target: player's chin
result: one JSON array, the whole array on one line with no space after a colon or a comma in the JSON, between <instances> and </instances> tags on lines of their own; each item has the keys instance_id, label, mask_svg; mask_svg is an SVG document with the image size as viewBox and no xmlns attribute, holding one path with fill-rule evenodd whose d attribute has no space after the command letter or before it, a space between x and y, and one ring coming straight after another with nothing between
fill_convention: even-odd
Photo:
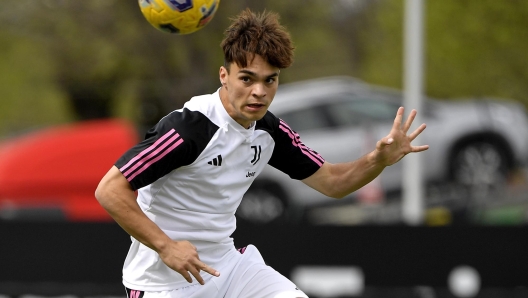
<instances>
[{"instance_id":1,"label":"player's chin","mask_svg":"<svg viewBox=\"0 0 528 298\"><path fill-rule=\"evenodd\" d=\"M255 121L262 119L265 115L267 111L267 108L263 108L261 109L248 111L245 113L248 120Z\"/></svg>"}]
</instances>

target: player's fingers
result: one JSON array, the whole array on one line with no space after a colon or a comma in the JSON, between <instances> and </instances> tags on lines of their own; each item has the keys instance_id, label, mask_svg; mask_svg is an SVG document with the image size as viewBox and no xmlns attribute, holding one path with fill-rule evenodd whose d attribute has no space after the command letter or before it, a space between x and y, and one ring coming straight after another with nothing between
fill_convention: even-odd
<instances>
[{"instance_id":1,"label":"player's fingers","mask_svg":"<svg viewBox=\"0 0 528 298\"><path fill-rule=\"evenodd\" d=\"M189 271L201 285L204 285L205 283L203 279L199 273L199 269L196 268L192 266L190 266Z\"/></svg>"},{"instance_id":2,"label":"player's fingers","mask_svg":"<svg viewBox=\"0 0 528 298\"><path fill-rule=\"evenodd\" d=\"M409 115L404 125L402 131L406 134L410 128L416 116L417 112L417 111L413 109Z\"/></svg>"},{"instance_id":3,"label":"player's fingers","mask_svg":"<svg viewBox=\"0 0 528 298\"><path fill-rule=\"evenodd\" d=\"M412 152L421 152L426 150L429 149L429 145L423 145L419 146L412 146L411 149Z\"/></svg>"},{"instance_id":4,"label":"player's fingers","mask_svg":"<svg viewBox=\"0 0 528 298\"><path fill-rule=\"evenodd\" d=\"M187 282L192 283L192 279L188 271L184 269L185 270L176 271L179 273L184 277Z\"/></svg>"},{"instance_id":5,"label":"player's fingers","mask_svg":"<svg viewBox=\"0 0 528 298\"><path fill-rule=\"evenodd\" d=\"M426 124L421 124L417 129L410 134L409 135L409 139L412 141L422 132L425 130L426 126Z\"/></svg>"},{"instance_id":6,"label":"player's fingers","mask_svg":"<svg viewBox=\"0 0 528 298\"><path fill-rule=\"evenodd\" d=\"M203 262L199 268L199 269L212 275L217 277L221 274L215 269L210 267L204 263Z\"/></svg>"},{"instance_id":7,"label":"player's fingers","mask_svg":"<svg viewBox=\"0 0 528 298\"><path fill-rule=\"evenodd\" d=\"M393 129L397 130L401 129L402 120L403 118L404 108L402 107L400 107L397 112L394 120Z\"/></svg>"},{"instance_id":8,"label":"player's fingers","mask_svg":"<svg viewBox=\"0 0 528 298\"><path fill-rule=\"evenodd\" d=\"M383 138L377 142L376 146L377 150L381 151L384 150L385 147L391 144L394 140L390 135L384 138Z\"/></svg>"}]
</instances>

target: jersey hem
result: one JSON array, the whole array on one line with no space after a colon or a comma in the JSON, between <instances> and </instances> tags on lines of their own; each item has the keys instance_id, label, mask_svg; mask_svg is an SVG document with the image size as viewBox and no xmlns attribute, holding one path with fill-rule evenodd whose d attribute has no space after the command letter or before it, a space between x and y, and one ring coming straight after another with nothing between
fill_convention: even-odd
<instances>
[{"instance_id":1,"label":"jersey hem","mask_svg":"<svg viewBox=\"0 0 528 298\"><path fill-rule=\"evenodd\" d=\"M197 285L201 285L198 282L193 279L193 283L189 283L185 280L180 282L168 284L160 285L140 285L127 282L124 278L121 283L126 287L133 290L145 291L149 292L170 291L180 289L186 287ZM206 282L210 281L211 278L205 279L204 277L204 281Z\"/></svg>"}]
</instances>

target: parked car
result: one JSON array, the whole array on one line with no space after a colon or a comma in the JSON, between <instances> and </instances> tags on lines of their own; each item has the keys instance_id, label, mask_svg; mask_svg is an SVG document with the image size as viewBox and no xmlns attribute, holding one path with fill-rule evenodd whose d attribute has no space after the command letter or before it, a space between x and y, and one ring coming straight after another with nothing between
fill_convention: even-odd
<instances>
[{"instance_id":1,"label":"parked car","mask_svg":"<svg viewBox=\"0 0 528 298\"><path fill-rule=\"evenodd\" d=\"M509 174L521 165L526 164L528 157L528 120L523 105L512 101L487 98L439 100L426 98L420 114L427 128L413 144L429 144L431 148L422 154L424 180L429 184L438 183L454 183L482 193L505 182ZM287 122L300 136L305 144L319 153L329 162L335 163L353 160L374 149L375 142L389 133L398 107L403 105L402 93L396 90L370 85L351 77L329 77L281 85L269 110ZM304 209L333 201L299 181L293 180L269 165L247 192L237 213L239 218L256 222L265 223L286 217L291 220L299 219ZM402 162L385 169L377 181L384 194L401 192ZM342 200L348 201L356 199L357 191ZM412 130L420 124L414 123Z\"/></svg>"},{"instance_id":2,"label":"parked car","mask_svg":"<svg viewBox=\"0 0 528 298\"><path fill-rule=\"evenodd\" d=\"M74 222L111 221L113 220L94 198L94 192L100 180L118 158L139 140L134 124L118 119L100 119L66 124L42 129L0 142L0 220L37 221L70 221Z\"/></svg>"}]
</instances>

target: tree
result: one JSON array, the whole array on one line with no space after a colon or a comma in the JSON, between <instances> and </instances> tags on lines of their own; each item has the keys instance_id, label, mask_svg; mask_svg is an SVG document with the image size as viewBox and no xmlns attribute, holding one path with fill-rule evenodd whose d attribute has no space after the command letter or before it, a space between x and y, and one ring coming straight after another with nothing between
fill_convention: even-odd
<instances>
[{"instance_id":1,"label":"tree","mask_svg":"<svg viewBox=\"0 0 528 298\"><path fill-rule=\"evenodd\" d=\"M0 18L8 23L6 27L15 36L22 36L31 44L38 48L54 67L50 74L54 79L55 85L66 98L75 118L79 120L107 117L123 116L132 119L142 126L150 126L169 111L178 108L193 95L211 91L218 87L218 67L223 63L219 45L230 18L246 7L250 7L255 11L261 11L269 7L280 13L283 22L290 30L297 45L296 65L281 75L281 81L286 82L323 75L348 72L348 64L340 57L348 51L341 44L339 36L333 31L329 21L331 10L323 1L308 0L302 5L292 2L276 0L264 1L248 0L244 2L222 1L215 17L207 27L194 34L181 36L168 34L154 29L143 19L136 1L123 0L91 1L45 1L17 0Z\"/></svg>"},{"instance_id":2,"label":"tree","mask_svg":"<svg viewBox=\"0 0 528 298\"><path fill-rule=\"evenodd\" d=\"M294 65L281 73L281 83L330 75L353 75L368 82L400 88L402 83L402 46L403 0L306 0L302 2L277 0L222 1L214 18L206 28L189 35L173 35L159 31L150 26L142 16L136 1L125 0L81 1L58 0L54 1L8 0L0 12L0 71L5 87L0 90L0 136L10 130L69 121L106 117L124 117L134 121L141 127L149 127L169 111L179 108L193 95L214 91L218 86L218 67L223 63L219 45L231 17L248 7L255 11L272 10L280 14L282 22L291 32L296 48ZM524 57L528 47L528 17L528 1L463 0L426 1L426 88L428 95L441 97L476 96L495 96L519 99L527 103L528 60Z\"/></svg>"},{"instance_id":3,"label":"tree","mask_svg":"<svg viewBox=\"0 0 528 298\"><path fill-rule=\"evenodd\" d=\"M426 88L428 95L444 98L493 96L516 99L528 106L528 87L525 83L528 79L528 60L525 54L528 48L528 1L458 0L444 0L442 1L425 1L425 68ZM367 11L372 15L368 18L370 24L360 34L360 44L363 62L360 68L359 76L370 82L400 88L402 84L402 46L403 0L383 0L378 2Z\"/></svg>"}]
</instances>

